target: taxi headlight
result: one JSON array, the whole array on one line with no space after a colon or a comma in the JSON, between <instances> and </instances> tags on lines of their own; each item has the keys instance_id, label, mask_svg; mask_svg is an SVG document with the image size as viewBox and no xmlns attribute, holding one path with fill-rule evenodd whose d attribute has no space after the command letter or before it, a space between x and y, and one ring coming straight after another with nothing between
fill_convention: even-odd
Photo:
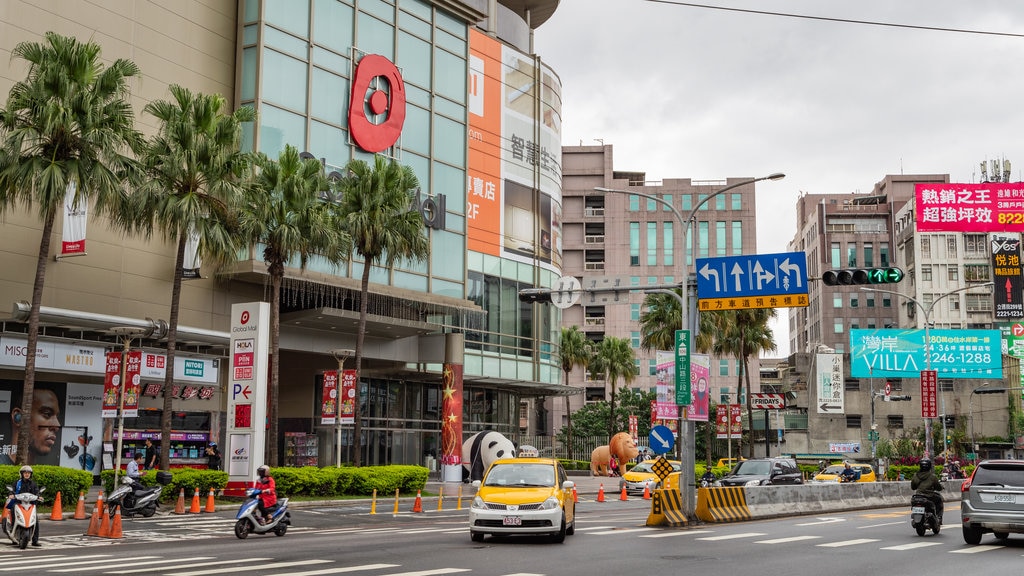
<instances>
[{"instance_id":1,"label":"taxi headlight","mask_svg":"<svg viewBox=\"0 0 1024 576\"><path fill-rule=\"evenodd\" d=\"M471 507L477 509L486 509L486 505L482 498L478 496L475 496L472 502Z\"/></svg>"},{"instance_id":2,"label":"taxi headlight","mask_svg":"<svg viewBox=\"0 0 1024 576\"><path fill-rule=\"evenodd\" d=\"M543 502L540 506L540 510L548 510L557 509L561 507L561 503L557 497L551 496Z\"/></svg>"}]
</instances>

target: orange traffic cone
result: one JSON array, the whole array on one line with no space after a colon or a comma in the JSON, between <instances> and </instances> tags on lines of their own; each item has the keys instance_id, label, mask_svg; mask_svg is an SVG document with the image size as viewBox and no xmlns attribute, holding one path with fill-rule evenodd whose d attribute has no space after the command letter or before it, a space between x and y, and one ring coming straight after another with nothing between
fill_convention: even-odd
<instances>
[{"instance_id":1,"label":"orange traffic cone","mask_svg":"<svg viewBox=\"0 0 1024 576\"><path fill-rule=\"evenodd\" d=\"M596 502L605 502L605 495L603 486L602 482L599 487L599 490Z\"/></svg>"},{"instance_id":2,"label":"orange traffic cone","mask_svg":"<svg viewBox=\"0 0 1024 576\"><path fill-rule=\"evenodd\" d=\"M50 520L57 521L64 520L63 516L61 500L61 495L60 491L57 491L54 501L52 511L50 516Z\"/></svg>"},{"instance_id":3,"label":"orange traffic cone","mask_svg":"<svg viewBox=\"0 0 1024 576\"><path fill-rule=\"evenodd\" d=\"M112 539L118 539L123 538L122 528L121 507L117 506L112 519L108 537Z\"/></svg>"},{"instance_id":4,"label":"orange traffic cone","mask_svg":"<svg viewBox=\"0 0 1024 576\"><path fill-rule=\"evenodd\" d=\"M190 514L200 514L200 505L199 490L196 486L189 511Z\"/></svg>"},{"instance_id":5,"label":"orange traffic cone","mask_svg":"<svg viewBox=\"0 0 1024 576\"><path fill-rule=\"evenodd\" d=\"M80 520L86 518L85 505L84 491L80 491L80 493L73 519Z\"/></svg>"},{"instance_id":6,"label":"orange traffic cone","mask_svg":"<svg viewBox=\"0 0 1024 576\"><path fill-rule=\"evenodd\" d=\"M650 486L649 483L645 483L644 491L643 495L643 499L648 500L652 499L651 498Z\"/></svg>"},{"instance_id":7,"label":"orange traffic cone","mask_svg":"<svg viewBox=\"0 0 1024 576\"><path fill-rule=\"evenodd\" d=\"M206 506L204 512L211 513L215 512L214 490L211 486L207 499Z\"/></svg>"},{"instance_id":8,"label":"orange traffic cone","mask_svg":"<svg viewBox=\"0 0 1024 576\"><path fill-rule=\"evenodd\" d=\"M185 514L184 493L184 488L181 488L177 502L174 510L174 514Z\"/></svg>"},{"instance_id":9,"label":"orange traffic cone","mask_svg":"<svg viewBox=\"0 0 1024 576\"><path fill-rule=\"evenodd\" d=\"M101 489L99 493L90 521L86 534L88 536L99 536L99 524L102 516L103 504L103 493Z\"/></svg>"},{"instance_id":10,"label":"orange traffic cone","mask_svg":"<svg viewBox=\"0 0 1024 576\"><path fill-rule=\"evenodd\" d=\"M619 499L622 501L628 501L628 494L625 486L624 484L621 490L620 497Z\"/></svg>"},{"instance_id":11,"label":"orange traffic cone","mask_svg":"<svg viewBox=\"0 0 1024 576\"><path fill-rule=\"evenodd\" d=\"M109 537L110 533L109 515L106 506L101 511L101 515L99 520L99 524L97 536L107 538L105 537Z\"/></svg>"},{"instance_id":12,"label":"orange traffic cone","mask_svg":"<svg viewBox=\"0 0 1024 576\"><path fill-rule=\"evenodd\" d=\"M417 490L417 494L412 511L415 513L423 512L422 506L421 491Z\"/></svg>"},{"instance_id":13,"label":"orange traffic cone","mask_svg":"<svg viewBox=\"0 0 1024 576\"><path fill-rule=\"evenodd\" d=\"M574 504L579 502L578 496L578 492L575 486L574 486L572 491Z\"/></svg>"}]
</instances>

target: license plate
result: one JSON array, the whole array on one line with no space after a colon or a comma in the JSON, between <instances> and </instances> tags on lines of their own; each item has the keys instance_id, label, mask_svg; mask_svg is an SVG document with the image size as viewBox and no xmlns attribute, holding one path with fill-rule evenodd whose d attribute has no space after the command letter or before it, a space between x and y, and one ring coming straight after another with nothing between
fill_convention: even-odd
<instances>
[{"instance_id":1,"label":"license plate","mask_svg":"<svg viewBox=\"0 0 1024 576\"><path fill-rule=\"evenodd\" d=\"M923 507L918 507L916 506L911 508L913 509L911 510L912 514L924 514L925 512L925 508Z\"/></svg>"},{"instance_id":2,"label":"license plate","mask_svg":"<svg viewBox=\"0 0 1024 576\"><path fill-rule=\"evenodd\" d=\"M503 526L521 526L521 517L515 516L504 516L503 519Z\"/></svg>"},{"instance_id":3,"label":"license plate","mask_svg":"<svg viewBox=\"0 0 1024 576\"><path fill-rule=\"evenodd\" d=\"M994 502L1001 503L1015 503L1015 495L1011 494L994 494Z\"/></svg>"}]
</instances>

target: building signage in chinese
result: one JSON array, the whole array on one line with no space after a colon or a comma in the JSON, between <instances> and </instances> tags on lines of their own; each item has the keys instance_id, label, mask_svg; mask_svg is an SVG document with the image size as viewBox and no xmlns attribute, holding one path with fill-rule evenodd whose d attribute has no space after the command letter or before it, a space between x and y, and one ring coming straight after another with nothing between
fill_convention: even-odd
<instances>
[{"instance_id":1,"label":"building signage in chinese","mask_svg":"<svg viewBox=\"0 0 1024 576\"><path fill-rule=\"evenodd\" d=\"M937 407L937 374L936 370L922 370L920 373L920 378L922 401L922 418L935 418L938 416Z\"/></svg>"},{"instance_id":2,"label":"building signage in chinese","mask_svg":"<svg viewBox=\"0 0 1024 576\"><path fill-rule=\"evenodd\" d=\"M915 185L916 199L916 231L921 232L951 231L956 232L991 232L1024 231L1024 183L995 183L976 184L938 183L920 183Z\"/></svg>"},{"instance_id":3,"label":"building signage in chinese","mask_svg":"<svg viewBox=\"0 0 1024 576\"><path fill-rule=\"evenodd\" d=\"M827 414L843 414L845 409L843 369L843 355L834 353L816 354L816 366L815 370L818 396L816 404L818 413Z\"/></svg>"},{"instance_id":4,"label":"building signage in chinese","mask_svg":"<svg viewBox=\"0 0 1024 576\"><path fill-rule=\"evenodd\" d=\"M850 333L851 375L857 378L890 377L917 378L929 365L925 356L925 329L853 329ZM998 330L963 330L933 329L928 331L930 340L930 368L937 371L939 377L964 379L977 378L1002 378L1001 338Z\"/></svg>"},{"instance_id":5,"label":"building signage in chinese","mask_svg":"<svg viewBox=\"0 0 1024 576\"><path fill-rule=\"evenodd\" d=\"M1022 303L1022 275L1020 238L1018 234L1002 234L991 234L992 270L994 285L993 293L995 318L999 319L1024 317L1024 303Z\"/></svg>"}]
</instances>

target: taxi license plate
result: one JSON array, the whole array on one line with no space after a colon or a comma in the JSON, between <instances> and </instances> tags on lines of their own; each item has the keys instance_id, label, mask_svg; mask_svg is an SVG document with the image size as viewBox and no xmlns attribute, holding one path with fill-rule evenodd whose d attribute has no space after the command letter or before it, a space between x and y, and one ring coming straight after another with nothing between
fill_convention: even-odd
<instances>
[{"instance_id":1,"label":"taxi license plate","mask_svg":"<svg viewBox=\"0 0 1024 576\"><path fill-rule=\"evenodd\" d=\"M914 514L924 514L925 512L925 508L923 507L912 507L911 511L913 515Z\"/></svg>"},{"instance_id":2,"label":"taxi license plate","mask_svg":"<svg viewBox=\"0 0 1024 576\"><path fill-rule=\"evenodd\" d=\"M504 516L503 519L503 526L521 526L522 522L521 517L515 516Z\"/></svg>"},{"instance_id":3,"label":"taxi license plate","mask_svg":"<svg viewBox=\"0 0 1024 576\"><path fill-rule=\"evenodd\" d=\"M1003 503L1015 503L1015 495L1011 494L994 494L994 502Z\"/></svg>"}]
</instances>

